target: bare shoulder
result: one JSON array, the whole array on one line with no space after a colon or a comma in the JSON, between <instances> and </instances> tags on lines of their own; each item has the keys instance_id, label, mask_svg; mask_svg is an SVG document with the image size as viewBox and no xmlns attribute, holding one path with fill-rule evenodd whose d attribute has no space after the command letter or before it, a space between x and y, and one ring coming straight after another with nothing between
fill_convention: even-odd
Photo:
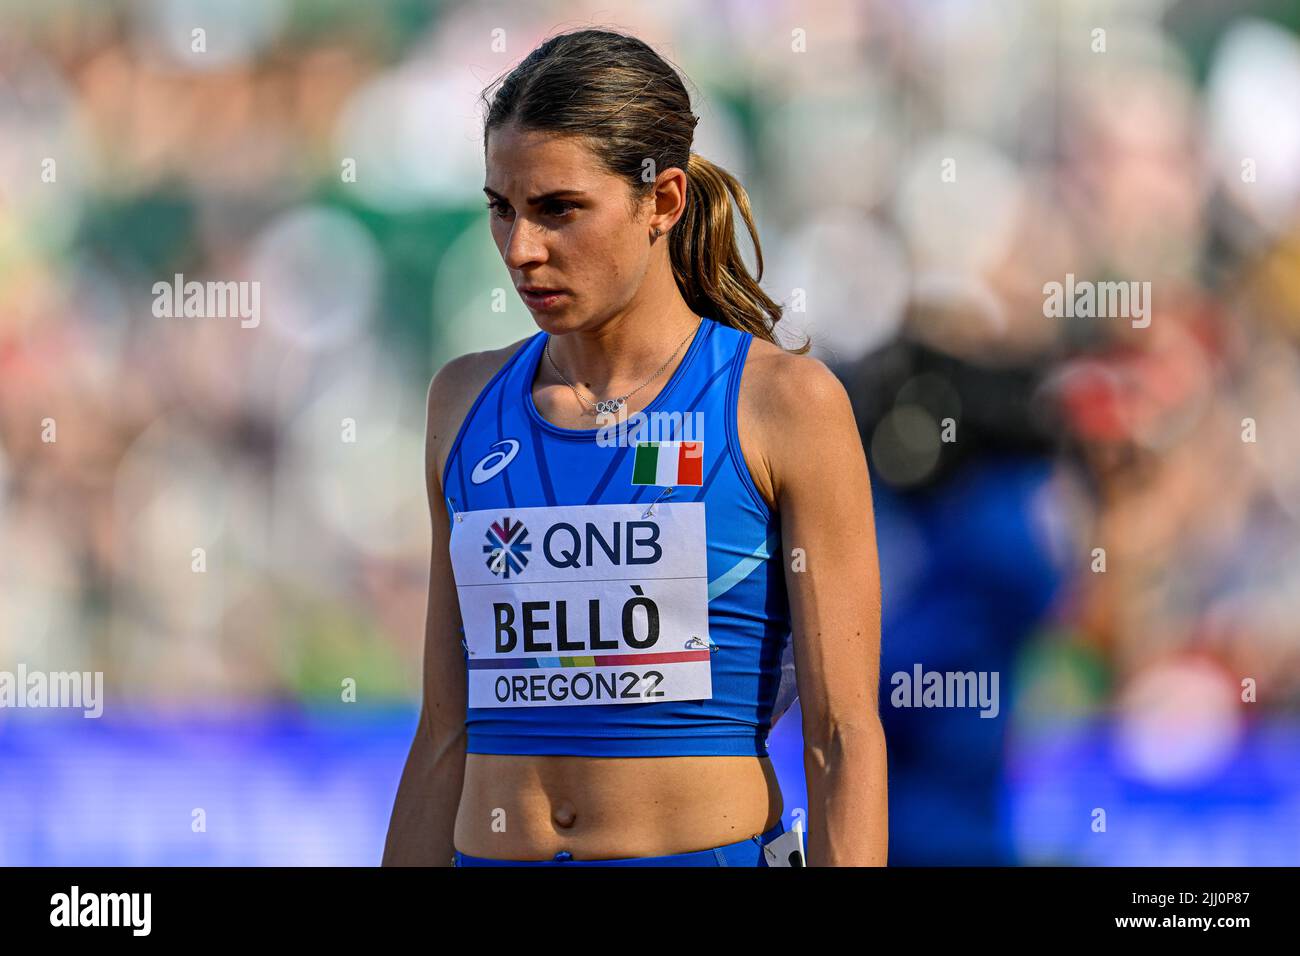
<instances>
[{"instance_id":1,"label":"bare shoulder","mask_svg":"<svg viewBox=\"0 0 1300 956\"><path fill-rule=\"evenodd\" d=\"M808 355L797 355L767 341L755 338L749 350L742 380L742 399L747 390L753 399L773 406L763 410L778 415L783 411L797 415L800 406L807 407L809 403L834 405L847 400L847 394L841 382L821 360Z\"/></svg>"},{"instance_id":2,"label":"bare shoulder","mask_svg":"<svg viewBox=\"0 0 1300 956\"><path fill-rule=\"evenodd\" d=\"M476 398L491 379L532 336L528 336L502 348L469 353L457 357L444 364L433 376L429 386L426 404L426 463L430 482L440 484L450 447Z\"/></svg>"},{"instance_id":3,"label":"bare shoulder","mask_svg":"<svg viewBox=\"0 0 1300 956\"><path fill-rule=\"evenodd\" d=\"M816 459L820 445L859 440L851 403L843 384L821 360L811 356L793 354L774 344L756 337L751 345L742 374L737 415L742 451L759 491L774 510L783 484L783 470Z\"/></svg>"}]
</instances>

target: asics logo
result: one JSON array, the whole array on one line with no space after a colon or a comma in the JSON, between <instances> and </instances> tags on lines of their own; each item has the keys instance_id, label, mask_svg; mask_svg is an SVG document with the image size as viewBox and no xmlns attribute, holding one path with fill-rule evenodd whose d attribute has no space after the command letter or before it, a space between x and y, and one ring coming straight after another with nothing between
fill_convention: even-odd
<instances>
[{"instance_id":1,"label":"asics logo","mask_svg":"<svg viewBox=\"0 0 1300 956\"><path fill-rule=\"evenodd\" d=\"M505 439L495 443L490 447L497 450L492 451L475 465L471 477L473 484L478 485L482 484L494 477L507 467L517 454L520 446L519 440L511 439Z\"/></svg>"}]
</instances>

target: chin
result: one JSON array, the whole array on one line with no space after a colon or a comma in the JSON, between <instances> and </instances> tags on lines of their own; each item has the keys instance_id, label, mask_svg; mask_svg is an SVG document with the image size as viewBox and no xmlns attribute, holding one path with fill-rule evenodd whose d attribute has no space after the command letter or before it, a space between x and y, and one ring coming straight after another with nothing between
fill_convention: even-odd
<instances>
[{"instance_id":1,"label":"chin","mask_svg":"<svg viewBox=\"0 0 1300 956\"><path fill-rule=\"evenodd\" d=\"M561 335L584 328L586 324L583 316L577 313L571 313L567 310L559 310L537 311L529 310L539 329L553 335Z\"/></svg>"}]
</instances>

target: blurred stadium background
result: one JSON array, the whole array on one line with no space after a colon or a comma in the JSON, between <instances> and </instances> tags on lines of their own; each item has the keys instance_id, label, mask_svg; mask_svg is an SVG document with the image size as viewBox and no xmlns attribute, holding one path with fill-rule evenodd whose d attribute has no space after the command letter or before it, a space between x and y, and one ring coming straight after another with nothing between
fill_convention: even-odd
<instances>
[{"instance_id":1,"label":"blurred stadium background","mask_svg":"<svg viewBox=\"0 0 1300 956\"><path fill-rule=\"evenodd\" d=\"M854 3L369 3L218 0L45 1L0 5L0 671L103 671L105 714L0 708L0 864L376 864L416 714L429 542L422 469L423 398L432 371L460 352L501 345L535 330L491 243L482 202L480 91L550 33L592 25L635 32L686 72L701 120L696 147L748 185L765 245L765 286L851 389L872 468L885 598L881 699L891 758L892 863L1300 864L1300 6L1293 2L866 0ZM890 675L913 669L999 672L1000 713L892 707ZM1043 285L1067 278L1151 282L1153 320L1045 317ZM152 285L185 279L261 282L263 320L155 317ZM797 708L772 733L789 819L804 800ZM945 418L957 422L957 442L940 440Z\"/></svg>"}]
</instances>

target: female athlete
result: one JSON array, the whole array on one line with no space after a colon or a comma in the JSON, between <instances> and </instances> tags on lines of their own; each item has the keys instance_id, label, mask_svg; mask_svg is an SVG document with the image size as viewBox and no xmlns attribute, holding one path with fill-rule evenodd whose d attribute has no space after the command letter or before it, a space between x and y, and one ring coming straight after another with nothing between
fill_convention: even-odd
<instances>
[{"instance_id":1,"label":"female athlete","mask_svg":"<svg viewBox=\"0 0 1300 956\"><path fill-rule=\"evenodd\" d=\"M887 849L886 748L878 713L880 590L869 478L859 434L845 389L820 361L780 345L773 332L782 312L748 272L736 244L730 202L734 199L753 242L761 279L762 256L746 193L730 174L691 151L696 120L680 75L645 44L620 33L586 29L549 38L507 75L488 103L484 139L487 199L493 240L539 331L523 341L449 361L430 382L427 407L426 475L433 535L420 718L392 811L385 865L885 865ZM791 648L801 708L808 804L804 859L785 851L782 798L765 739L782 706L782 659Z\"/></svg>"}]
</instances>

